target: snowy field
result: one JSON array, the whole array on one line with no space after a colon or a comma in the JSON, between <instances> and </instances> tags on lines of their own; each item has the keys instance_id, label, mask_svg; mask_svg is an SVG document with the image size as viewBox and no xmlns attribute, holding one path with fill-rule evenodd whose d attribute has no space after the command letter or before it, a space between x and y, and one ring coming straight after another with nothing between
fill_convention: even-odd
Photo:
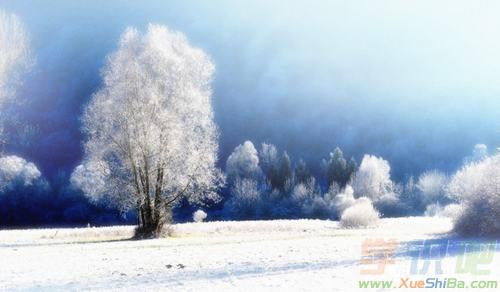
<instances>
[{"instance_id":1,"label":"snowy field","mask_svg":"<svg viewBox=\"0 0 500 292\"><path fill-rule=\"evenodd\" d=\"M0 231L0 290L131 290L152 291L161 290L184 291L255 291L260 290L311 291L349 291L358 290L360 280L394 280L393 286L399 286L401 277L409 277L414 280L430 277L453 277L466 280L499 280L500 249L497 244L492 261L487 259L480 269L490 269L490 275L455 274L457 256L451 247L442 262L443 274L436 276L434 260L430 265L427 275L410 275L412 250L422 244L421 239L442 246L448 239L459 240L450 231L451 223L448 219L419 217L382 219L376 228L352 230L340 229L338 222L315 220L292 220L200 223L177 224L171 228L170 238L135 241L130 239L134 227L126 226L100 228L20 230ZM397 240L398 245L393 258L395 262L386 264L384 275L360 275L361 269L375 269L377 264L361 263L361 248L366 239Z\"/></svg>"}]
</instances>

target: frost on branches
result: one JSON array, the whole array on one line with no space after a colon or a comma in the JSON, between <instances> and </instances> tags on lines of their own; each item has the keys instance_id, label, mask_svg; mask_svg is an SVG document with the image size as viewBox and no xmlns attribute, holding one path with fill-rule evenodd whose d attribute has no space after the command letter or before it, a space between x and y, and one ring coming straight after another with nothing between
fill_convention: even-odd
<instances>
[{"instance_id":1,"label":"frost on branches","mask_svg":"<svg viewBox=\"0 0 500 292\"><path fill-rule=\"evenodd\" d=\"M461 203L462 207L456 219L455 226L455 230L462 234L469 235L477 235L496 236L500 235L500 153L477 161L467 164L453 176L448 187L449 194Z\"/></svg>"},{"instance_id":2,"label":"frost on branches","mask_svg":"<svg viewBox=\"0 0 500 292\"><path fill-rule=\"evenodd\" d=\"M184 35L159 25L149 25L147 32L143 34L133 28L128 28L121 37L117 51L109 57L103 71L104 84L101 90L94 94L84 113L83 128L87 136L84 161L81 167L77 168L72 180L78 183L90 198L104 197L106 201L122 210L136 209L138 214L138 236L159 236L163 225L169 221L171 210L183 197L191 202L201 204L220 199L215 191L224 179L215 165L218 151L218 131L214 121L211 103L211 84L214 68L210 59L202 50L191 47ZM100 174L86 174L89 169Z\"/></svg>"},{"instance_id":3,"label":"frost on branches","mask_svg":"<svg viewBox=\"0 0 500 292\"><path fill-rule=\"evenodd\" d=\"M41 173L34 163L29 162L22 158L17 156L12 155L10 156L5 156L0 158L0 192L4 191L7 188L9 188L16 184L19 184L23 186L28 186L33 184L37 180L41 178Z\"/></svg>"},{"instance_id":4,"label":"frost on branches","mask_svg":"<svg viewBox=\"0 0 500 292\"><path fill-rule=\"evenodd\" d=\"M29 40L23 24L16 15L6 13L0 9L0 136L2 146L4 142L3 131L3 125L5 118L5 108L12 100L15 95L16 89L20 83L22 74L26 72L32 65L32 60L29 48Z\"/></svg>"}]
</instances>

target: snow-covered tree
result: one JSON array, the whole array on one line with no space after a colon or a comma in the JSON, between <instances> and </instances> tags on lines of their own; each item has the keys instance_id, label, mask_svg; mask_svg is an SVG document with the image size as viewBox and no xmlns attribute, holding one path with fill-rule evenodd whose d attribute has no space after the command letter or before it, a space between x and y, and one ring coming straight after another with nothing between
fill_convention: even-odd
<instances>
[{"instance_id":1,"label":"snow-covered tree","mask_svg":"<svg viewBox=\"0 0 500 292\"><path fill-rule=\"evenodd\" d=\"M29 162L22 158L17 156L12 155L10 156L5 156L0 158L0 192L7 188L13 187L15 185L28 186L33 184L37 180L41 178L41 173L35 164Z\"/></svg>"},{"instance_id":2,"label":"snow-covered tree","mask_svg":"<svg viewBox=\"0 0 500 292\"><path fill-rule=\"evenodd\" d=\"M256 179L260 175L261 171L259 164L259 157L256 149L251 141L246 141L242 144L237 146L233 151L228 158L226 162L226 171L229 181L232 182L236 181L236 179Z\"/></svg>"},{"instance_id":3,"label":"snow-covered tree","mask_svg":"<svg viewBox=\"0 0 500 292\"><path fill-rule=\"evenodd\" d=\"M70 181L73 186L82 190L92 202L99 202L106 193L107 185L110 173L110 168L109 170L108 164L103 161L88 161L83 164L78 165L74 170L70 177ZM109 203L114 204L114 201Z\"/></svg>"},{"instance_id":4,"label":"snow-covered tree","mask_svg":"<svg viewBox=\"0 0 500 292\"><path fill-rule=\"evenodd\" d=\"M393 193L393 183L390 177L390 167L388 162L382 158L370 155L364 155L364 156L357 172L354 177L353 183L354 193L356 197L360 197L364 196L369 198L373 201L376 201L383 196L389 193Z\"/></svg>"},{"instance_id":5,"label":"snow-covered tree","mask_svg":"<svg viewBox=\"0 0 500 292\"><path fill-rule=\"evenodd\" d=\"M121 37L117 51L109 57L103 71L104 84L101 90L94 94L84 113L83 120L83 129L87 137L85 145L85 157L83 165L95 163L98 167L77 168L77 173L90 169L102 172L98 175L83 176L83 181L93 182L92 177L105 181L105 188L85 192L90 197L105 196L107 201L111 202L123 210L136 209L138 214L139 234L159 236L163 226L168 220L172 207L183 198L195 203L202 203L220 198L215 191L222 180L221 172L215 166L218 149L218 131L214 121L211 99L211 84L214 68L210 59L202 50L192 47L182 33L174 32L163 26L150 24L145 34L129 27Z\"/></svg>"},{"instance_id":6,"label":"snow-covered tree","mask_svg":"<svg viewBox=\"0 0 500 292\"><path fill-rule=\"evenodd\" d=\"M232 216L233 218L246 219L255 219L259 208L262 203L261 198L261 191L259 190L259 186L256 180L252 179L243 179L237 178L232 187L231 188L231 198L226 203L225 207Z\"/></svg>"},{"instance_id":7,"label":"snow-covered tree","mask_svg":"<svg viewBox=\"0 0 500 292\"><path fill-rule=\"evenodd\" d=\"M443 173L434 169L433 171L428 171L423 173L419 178L416 185L417 189L421 192L422 197L421 200L425 205L438 202L442 202L445 198L446 194L446 188L448 181L448 177Z\"/></svg>"},{"instance_id":8,"label":"snow-covered tree","mask_svg":"<svg viewBox=\"0 0 500 292\"><path fill-rule=\"evenodd\" d=\"M276 188L280 190L285 190L286 186L291 183L293 173L292 170L291 164L291 160L289 156L286 151L285 151L282 156L279 163L279 166L277 174L272 182L273 189L274 188Z\"/></svg>"},{"instance_id":9,"label":"snow-covered tree","mask_svg":"<svg viewBox=\"0 0 500 292\"><path fill-rule=\"evenodd\" d=\"M269 171L275 167L279 159L278 158L278 153L277 149L275 145L266 143L262 143L261 148L259 153L260 163L262 169L266 175L267 176L269 175Z\"/></svg>"},{"instance_id":10,"label":"snow-covered tree","mask_svg":"<svg viewBox=\"0 0 500 292\"><path fill-rule=\"evenodd\" d=\"M467 164L452 177L447 189L449 195L457 199L462 205L461 212L458 216L455 223L455 229L461 233L471 235L492 235L496 236L500 235L500 154L496 154L478 161Z\"/></svg>"},{"instance_id":11,"label":"snow-covered tree","mask_svg":"<svg viewBox=\"0 0 500 292\"><path fill-rule=\"evenodd\" d=\"M356 161L354 157L350 157L352 158L347 162L347 171L349 178L349 182L352 178L352 177L356 172L358 168L357 162Z\"/></svg>"},{"instance_id":12,"label":"snow-covered tree","mask_svg":"<svg viewBox=\"0 0 500 292\"><path fill-rule=\"evenodd\" d=\"M418 191L417 184L414 177L412 176L411 175L401 187L401 195L400 195L402 200L409 203L417 201L419 196Z\"/></svg>"},{"instance_id":13,"label":"snow-covered tree","mask_svg":"<svg viewBox=\"0 0 500 292\"><path fill-rule=\"evenodd\" d=\"M313 198L315 194L315 179L311 179L307 182L303 183L299 183L293 187L292 191L291 192L291 199L299 204L301 204Z\"/></svg>"},{"instance_id":14,"label":"snow-covered tree","mask_svg":"<svg viewBox=\"0 0 500 292\"><path fill-rule=\"evenodd\" d=\"M2 133L3 127L3 123L5 119L5 108L15 95L16 89L20 83L22 74L26 72L30 68L33 63L29 48L29 39L23 24L16 15L0 10L0 141L2 145L4 141Z\"/></svg>"},{"instance_id":15,"label":"snow-covered tree","mask_svg":"<svg viewBox=\"0 0 500 292\"><path fill-rule=\"evenodd\" d=\"M307 183L312 177L311 173L304 160L302 159L300 159L295 168L295 179L296 183Z\"/></svg>"},{"instance_id":16,"label":"snow-covered tree","mask_svg":"<svg viewBox=\"0 0 500 292\"><path fill-rule=\"evenodd\" d=\"M262 143L261 148L259 154L260 160L260 164L264 174L267 182L270 186L271 189L281 190L280 171L282 159L278 155L278 151L275 145L266 143Z\"/></svg>"}]
</instances>

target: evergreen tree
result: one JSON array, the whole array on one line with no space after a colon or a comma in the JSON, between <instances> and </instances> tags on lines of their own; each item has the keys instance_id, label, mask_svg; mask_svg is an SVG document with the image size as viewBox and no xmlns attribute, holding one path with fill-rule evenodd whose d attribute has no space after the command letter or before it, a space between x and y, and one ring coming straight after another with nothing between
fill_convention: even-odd
<instances>
[{"instance_id":1,"label":"evergreen tree","mask_svg":"<svg viewBox=\"0 0 500 292\"><path fill-rule=\"evenodd\" d=\"M357 171L358 167L356 160L355 161L354 157L351 157L351 158L347 164L347 175L346 173L347 182L349 182L352 178L356 171Z\"/></svg>"},{"instance_id":2,"label":"evergreen tree","mask_svg":"<svg viewBox=\"0 0 500 292\"><path fill-rule=\"evenodd\" d=\"M285 185L287 181L291 180L292 176L292 172L291 161L288 155L285 151L279 162L278 166L272 166L270 169L270 176L269 180L273 189L283 190L285 189Z\"/></svg>"},{"instance_id":3,"label":"evergreen tree","mask_svg":"<svg viewBox=\"0 0 500 292\"><path fill-rule=\"evenodd\" d=\"M328 162L327 169L327 182L329 186L334 182L338 184L342 187L344 187L348 179L346 179L347 175L347 163L343 156L341 149L337 147L334 152L330 154L330 158Z\"/></svg>"}]
</instances>

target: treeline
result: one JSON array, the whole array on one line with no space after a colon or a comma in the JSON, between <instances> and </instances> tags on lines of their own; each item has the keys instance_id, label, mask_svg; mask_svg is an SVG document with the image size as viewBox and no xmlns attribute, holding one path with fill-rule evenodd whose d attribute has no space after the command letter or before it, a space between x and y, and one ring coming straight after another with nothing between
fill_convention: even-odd
<instances>
[{"instance_id":1,"label":"treeline","mask_svg":"<svg viewBox=\"0 0 500 292\"><path fill-rule=\"evenodd\" d=\"M252 142L247 141L235 148L226 163L227 182L225 191L226 199L221 217L236 219L318 218L323 219L339 219L343 211L362 197L369 199L382 216L422 215L429 205L436 204L446 205L452 201L446 195L445 189L448 178L445 174L437 171L426 172L417 179L411 178L405 183L396 183L391 180L389 163L382 158L365 154L359 166L354 158L347 159L340 148L336 148L320 162L321 174L314 176L304 160L292 161L286 151L280 152L275 145L263 143L258 151Z\"/></svg>"}]
</instances>

